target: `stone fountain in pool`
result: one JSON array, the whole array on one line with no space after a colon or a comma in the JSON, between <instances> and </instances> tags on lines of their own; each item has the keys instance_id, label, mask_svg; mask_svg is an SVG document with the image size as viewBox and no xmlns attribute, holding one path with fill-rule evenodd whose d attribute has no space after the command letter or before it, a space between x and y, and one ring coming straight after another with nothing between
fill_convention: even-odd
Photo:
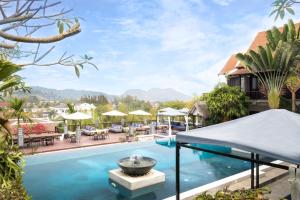
<instances>
[{"instance_id":1,"label":"stone fountain in pool","mask_svg":"<svg viewBox=\"0 0 300 200\"><path fill-rule=\"evenodd\" d=\"M156 164L156 160L152 158L148 157L144 157L140 155L131 155L133 156L122 158L118 162L119 169L109 170L109 178L117 183L130 190L135 190L146 187L161 183L165 181L165 174L156 170L152 169Z\"/></svg>"}]
</instances>

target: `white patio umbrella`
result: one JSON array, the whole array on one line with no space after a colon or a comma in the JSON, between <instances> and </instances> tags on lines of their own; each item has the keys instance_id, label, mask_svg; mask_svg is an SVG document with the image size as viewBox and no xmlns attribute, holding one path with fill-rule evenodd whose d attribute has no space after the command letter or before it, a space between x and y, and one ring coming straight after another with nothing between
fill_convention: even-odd
<instances>
[{"instance_id":1,"label":"white patio umbrella","mask_svg":"<svg viewBox=\"0 0 300 200\"><path fill-rule=\"evenodd\" d=\"M150 116L151 114L145 111L141 110L137 110L135 111L129 112L130 115L147 116Z\"/></svg>"},{"instance_id":2,"label":"white patio umbrella","mask_svg":"<svg viewBox=\"0 0 300 200\"><path fill-rule=\"evenodd\" d=\"M127 114L121 112L116 110L114 110L107 112L102 114L102 115L107 116L108 116L123 117L127 115ZM122 126L124 126L124 118L122 118L121 121Z\"/></svg>"},{"instance_id":3,"label":"white patio umbrella","mask_svg":"<svg viewBox=\"0 0 300 200\"><path fill-rule=\"evenodd\" d=\"M129 112L129 115L144 116L150 116L151 114L145 111L141 110L137 110L135 111ZM144 122L146 125L147 121L146 118L144 118Z\"/></svg>"},{"instance_id":4,"label":"white patio umbrella","mask_svg":"<svg viewBox=\"0 0 300 200\"><path fill-rule=\"evenodd\" d=\"M93 118L91 116L81 112L76 112L68 115L64 115L63 117L68 120L73 120L77 121L89 119ZM76 131L76 141L79 142L80 140L80 128L81 127L77 126Z\"/></svg>"},{"instance_id":5,"label":"white patio umbrella","mask_svg":"<svg viewBox=\"0 0 300 200\"><path fill-rule=\"evenodd\" d=\"M126 114L116 110L111 110L113 111L106 112L101 115L108 116L118 116L122 117L128 115Z\"/></svg>"}]
</instances>

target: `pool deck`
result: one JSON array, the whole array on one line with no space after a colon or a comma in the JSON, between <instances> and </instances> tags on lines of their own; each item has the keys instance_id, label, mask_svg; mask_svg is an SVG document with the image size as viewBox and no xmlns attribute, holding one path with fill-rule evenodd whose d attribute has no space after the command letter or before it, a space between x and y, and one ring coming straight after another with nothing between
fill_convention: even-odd
<instances>
[{"instance_id":1,"label":"pool deck","mask_svg":"<svg viewBox=\"0 0 300 200\"><path fill-rule=\"evenodd\" d=\"M240 189L250 189L250 170L248 170L234 175L197 188L181 193L181 199L186 200L194 200L196 196L206 191L208 194L214 194L218 191L223 190L225 187L232 191ZM269 188L271 192L268 196L270 200L277 200L285 197L290 194L290 185L288 182L288 171L271 167L265 166L260 166L260 187L265 187ZM171 200L175 199L175 195L166 199L164 200ZM284 163L280 161L275 161L285 165L289 165L288 163Z\"/></svg>"},{"instance_id":2,"label":"pool deck","mask_svg":"<svg viewBox=\"0 0 300 200\"><path fill-rule=\"evenodd\" d=\"M72 143L68 140L65 140L61 141L57 139L55 140L54 145L45 146L22 148L21 151L26 155L38 153L49 152L63 150L78 148L85 147L101 145L108 144L120 143L121 141L125 139L125 133L120 133L114 134L116 133L110 133L108 138L104 140L93 140L93 136L81 136L81 138L80 143Z\"/></svg>"}]
</instances>

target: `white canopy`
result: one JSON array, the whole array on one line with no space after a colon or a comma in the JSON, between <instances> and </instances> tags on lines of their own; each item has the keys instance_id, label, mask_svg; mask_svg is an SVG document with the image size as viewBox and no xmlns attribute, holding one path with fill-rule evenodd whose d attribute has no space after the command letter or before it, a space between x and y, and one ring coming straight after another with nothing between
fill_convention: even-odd
<instances>
[{"instance_id":1,"label":"white canopy","mask_svg":"<svg viewBox=\"0 0 300 200\"><path fill-rule=\"evenodd\" d=\"M145 111L141 110L137 110L135 111L129 112L130 115L134 115L145 116L150 116L151 114Z\"/></svg>"},{"instance_id":2,"label":"white canopy","mask_svg":"<svg viewBox=\"0 0 300 200\"><path fill-rule=\"evenodd\" d=\"M81 112L76 112L68 115L63 115L62 117L68 120L84 120L93 118L91 116Z\"/></svg>"},{"instance_id":3,"label":"white canopy","mask_svg":"<svg viewBox=\"0 0 300 200\"><path fill-rule=\"evenodd\" d=\"M102 115L107 116L118 116L123 117L121 116L126 116L127 114L121 112L116 110L112 110L114 111L110 111L102 114Z\"/></svg>"},{"instance_id":4,"label":"white canopy","mask_svg":"<svg viewBox=\"0 0 300 200\"><path fill-rule=\"evenodd\" d=\"M165 111L159 112L158 115L163 116L184 116L185 114L179 111L180 110L172 109L165 109Z\"/></svg>"},{"instance_id":5,"label":"white canopy","mask_svg":"<svg viewBox=\"0 0 300 200\"><path fill-rule=\"evenodd\" d=\"M243 150L271 157L295 164L300 164L300 115L283 109L273 109L234 120L206 127L185 132L178 133L176 138L177 142L186 143L202 143L234 147Z\"/></svg>"},{"instance_id":6,"label":"white canopy","mask_svg":"<svg viewBox=\"0 0 300 200\"><path fill-rule=\"evenodd\" d=\"M188 108L183 108L179 110L181 112L185 114L188 114L189 110Z\"/></svg>"}]
</instances>

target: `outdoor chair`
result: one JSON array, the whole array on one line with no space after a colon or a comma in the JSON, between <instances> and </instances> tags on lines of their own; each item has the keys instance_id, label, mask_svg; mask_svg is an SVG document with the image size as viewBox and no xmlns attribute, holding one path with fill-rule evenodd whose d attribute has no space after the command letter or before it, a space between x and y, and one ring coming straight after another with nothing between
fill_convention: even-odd
<instances>
[{"instance_id":1,"label":"outdoor chair","mask_svg":"<svg viewBox=\"0 0 300 200\"><path fill-rule=\"evenodd\" d=\"M30 146L33 146L31 147L35 146L39 147L37 146L41 146L42 143L42 139L40 138L31 138L30 142Z\"/></svg>"},{"instance_id":2,"label":"outdoor chair","mask_svg":"<svg viewBox=\"0 0 300 200\"><path fill-rule=\"evenodd\" d=\"M30 145L30 139L28 138L24 138L24 145L25 147L29 147Z\"/></svg>"},{"instance_id":3,"label":"outdoor chair","mask_svg":"<svg viewBox=\"0 0 300 200\"><path fill-rule=\"evenodd\" d=\"M44 141L46 146L50 145L54 145L54 137L48 137L50 136L46 137L45 136Z\"/></svg>"},{"instance_id":4,"label":"outdoor chair","mask_svg":"<svg viewBox=\"0 0 300 200\"><path fill-rule=\"evenodd\" d=\"M76 143L76 135L70 135L69 138L71 143Z\"/></svg>"},{"instance_id":5,"label":"outdoor chair","mask_svg":"<svg viewBox=\"0 0 300 200\"><path fill-rule=\"evenodd\" d=\"M108 138L109 138L109 132L107 131L105 131L104 134L105 139Z\"/></svg>"}]
</instances>

